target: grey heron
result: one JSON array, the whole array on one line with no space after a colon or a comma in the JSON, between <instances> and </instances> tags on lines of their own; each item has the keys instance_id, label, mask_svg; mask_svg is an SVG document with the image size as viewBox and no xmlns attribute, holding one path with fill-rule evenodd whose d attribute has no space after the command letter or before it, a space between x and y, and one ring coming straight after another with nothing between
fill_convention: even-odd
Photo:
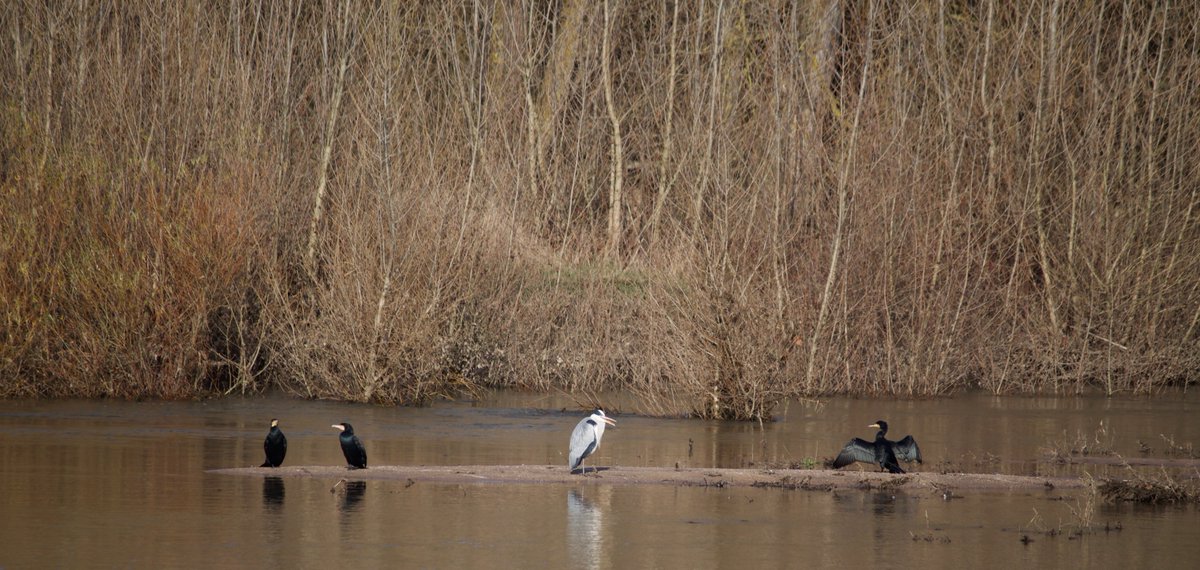
<instances>
[{"instance_id":1,"label":"grey heron","mask_svg":"<svg viewBox=\"0 0 1200 570\"><path fill-rule=\"evenodd\" d=\"M897 442L890 441L885 438L889 426L882 419L867 427L879 428L874 441L867 441L856 437L846 444L834 461L832 465L835 469L857 462L872 463L891 473L906 473L899 465L898 460L922 462L920 451L915 439L910 435Z\"/></svg>"},{"instance_id":2,"label":"grey heron","mask_svg":"<svg viewBox=\"0 0 1200 570\"><path fill-rule=\"evenodd\" d=\"M367 468L367 455L361 441L354 433L353 427L347 423L341 423L339 424L333 424L332 427L341 431L339 437L341 448L347 462L351 469L363 469Z\"/></svg>"},{"instance_id":3,"label":"grey heron","mask_svg":"<svg viewBox=\"0 0 1200 570\"><path fill-rule=\"evenodd\" d=\"M279 419L272 419L270 423L270 428L264 442L264 448L266 460L260 467L279 467L283 463L287 449L287 439L279 428Z\"/></svg>"},{"instance_id":4,"label":"grey heron","mask_svg":"<svg viewBox=\"0 0 1200 570\"><path fill-rule=\"evenodd\" d=\"M583 461L599 447L606 425L615 425L615 420L607 417L602 409L596 408L589 417L585 418L578 423L571 434L568 458L568 465L572 473L581 467ZM587 472L585 467L582 472Z\"/></svg>"}]
</instances>

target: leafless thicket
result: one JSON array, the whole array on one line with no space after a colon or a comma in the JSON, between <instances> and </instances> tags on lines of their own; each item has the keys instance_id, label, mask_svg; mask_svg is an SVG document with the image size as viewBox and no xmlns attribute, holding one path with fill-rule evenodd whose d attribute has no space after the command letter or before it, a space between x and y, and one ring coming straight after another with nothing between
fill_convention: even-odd
<instances>
[{"instance_id":1,"label":"leafless thicket","mask_svg":"<svg viewBox=\"0 0 1200 570\"><path fill-rule=\"evenodd\" d=\"M1194 381L1200 368L1200 182L1194 150L1200 146L1200 10L1188 2L887 2L875 0L800 2L384 2L13 2L0 6L0 375L5 396L181 397L277 387L309 397L410 403L490 385L589 393L615 389L643 394L644 411L736 418L765 418L783 397L833 393L938 394L973 385L994 391L1148 391Z\"/></svg>"}]
</instances>

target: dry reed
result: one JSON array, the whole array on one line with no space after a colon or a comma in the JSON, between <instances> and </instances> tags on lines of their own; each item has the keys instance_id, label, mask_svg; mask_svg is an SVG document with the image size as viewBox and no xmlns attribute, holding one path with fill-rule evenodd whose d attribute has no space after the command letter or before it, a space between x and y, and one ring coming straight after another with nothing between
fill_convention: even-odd
<instances>
[{"instance_id":1,"label":"dry reed","mask_svg":"<svg viewBox=\"0 0 1200 570\"><path fill-rule=\"evenodd\" d=\"M582 392L629 390L644 396L645 411L762 420L785 397L837 393L932 395L975 385L996 392L1149 392L1194 382L1200 367L1200 178L1193 153L1200 143L1200 13L1192 3L1044 2L725 2L344 2L47 3L16 0L0 11L0 375L2 396L184 397L276 387L309 397L413 403L485 385Z\"/></svg>"}]
</instances>

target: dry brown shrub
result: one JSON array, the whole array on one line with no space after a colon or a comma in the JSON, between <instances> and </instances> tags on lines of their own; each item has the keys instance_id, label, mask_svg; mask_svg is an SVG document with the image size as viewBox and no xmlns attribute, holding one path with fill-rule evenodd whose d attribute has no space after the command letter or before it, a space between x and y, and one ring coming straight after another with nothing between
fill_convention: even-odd
<instances>
[{"instance_id":1,"label":"dry brown shrub","mask_svg":"<svg viewBox=\"0 0 1200 570\"><path fill-rule=\"evenodd\" d=\"M584 3L228 3L67 5L8 1L0 10L0 175L2 368L5 395L188 396L277 386L311 397L412 403L481 386L635 392L648 412L765 419L784 397L840 393L932 396L975 385L996 392L1153 392L1194 382L1200 367L1200 240L1196 109L1200 109L1197 8L1190 4L812 2L660 4L610 0L606 7Z\"/></svg>"}]
</instances>

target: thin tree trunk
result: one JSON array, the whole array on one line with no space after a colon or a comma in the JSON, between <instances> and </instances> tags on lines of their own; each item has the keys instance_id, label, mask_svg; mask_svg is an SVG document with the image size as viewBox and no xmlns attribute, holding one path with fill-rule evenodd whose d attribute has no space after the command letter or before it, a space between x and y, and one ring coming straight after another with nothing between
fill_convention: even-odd
<instances>
[{"instance_id":1,"label":"thin tree trunk","mask_svg":"<svg viewBox=\"0 0 1200 570\"><path fill-rule=\"evenodd\" d=\"M801 101L800 126L801 149L799 154L801 174L800 180L801 184L807 183L808 190L799 208L801 217L807 218L814 207L814 198L820 193L824 180L823 158L826 154L824 129L838 94L831 91L834 82L835 58L841 38L843 8L841 0L812 1L808 6L806 22L808 43L811 47L802 76L806 98Z\"/></svg>"},{"instance_id":2,"label":"thin tree trunk","mask_svg":"<svg viewBox=\"0 0 1200 570\"><path fill-rule=\"evenodd\" d=\"M719 92L720 62L723 42L721 33L724 1L719 0L714 25L712 44L712 58L709 99L708 122L705 154L700 163L701 173L693 198L691 226L693 240L698 237L700 222L703 211L704 199L712 169L716 126L716 110Z\"/></svg>"},{"instance_id":3,"label":"thin tree trunk","mask_svg":"<svg viewBox=\"0 0 1200 570\"><path fill-rule=\"evenodd\" d=\"M666 115L662 131L663 143L659 167L658 184L650 225L652 243L657 243L662 210L670 189L670 183L667 175L673 142L672 137L672 128L677 68L676 55L676 44L679 10L679 6L682 0L675 0L673 7L672 24L670 38L670 48L667 99L665 103Z\"/></svg>"},{"instance_id":4,"label":"thin tree trunk","mask_svg":"<svg viewBox=\"0 0 1200 570\"><path fill-rule=\"evenodd\" d=\"M331 158L331 153L341 99L344 91L344 84L346 72L349 66L349 55L348 51L342 55L338 70L338 76L334 87L329 114L324 135L324 141L318 171L318 181L315 196L306 256L306 261L309 272L314 275L316 271L316 248L318 236L319 223L323 215L324 203L328 180L328 168Z\"/></svg>"},{"instance_id":5,"label":"thin tree trunk","mask_svg":"<svg viewBox=\"0 0 1200 570\"><path fill-rule=\"evenodd\" d=\"M619 249L622 232L623 174L623 150L620 119L615 109L613 97L613 86L611 68L611 11L609 1L604 1L604 28L602 48L602 67L605 101L612 129L609 206L608 235L607 253L610 259L618 259Z\"/></svg>"},{"instance_id":6,"label":"thin tree trunk","mask_svg":"<svg viewBox=\"0 0 1200 570\"><path fill-rule=\"evenodd\" d=\"M569 92L584 15L591 3L581 0L564 0L558 20L559 24L549 61L541 79L537 103L537 126L535 146L535 158L538 170L546 171L546 150L550 143L552 128Z\"/></svg>"},{"instance_id":7,"label":"thin tree trunk","mask_svg":"<svg viewBox=\"0 0 1200 570\"><path fill-rule=\"evenodd\" d=\"M851 127L849 143L843 158L838 184L838 202L837 219L828 272L821 299L817 322L814 327L809 346L810 351L805 380L806 389L811 391L814 386L813 379L819 343L829 309L830 299L837 276L844 229L848 211L849 175L854 156L867 83L870 75L870 66L873 56L873 31L875 4L872 0L869 4L867 27L867 41L854 119Z\"/></svg>"}]
</instances>

